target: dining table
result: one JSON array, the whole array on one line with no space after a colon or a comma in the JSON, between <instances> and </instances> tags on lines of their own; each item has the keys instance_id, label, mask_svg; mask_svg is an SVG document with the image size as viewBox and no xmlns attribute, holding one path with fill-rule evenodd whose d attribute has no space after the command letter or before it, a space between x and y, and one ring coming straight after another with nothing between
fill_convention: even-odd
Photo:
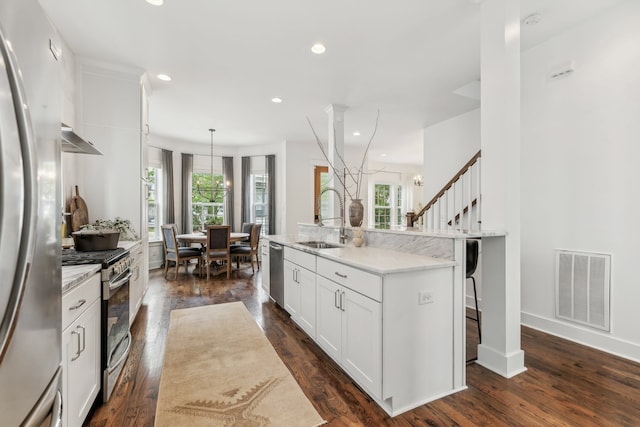
<instances>
[{"instance_id":1,"label":"dining table","mask_svg":"<svg viewBox=\"0 0 640 427\"><path fill-rule=\"evenodd\" d=\"M206 245L207 237L206 233L198 232L194 232L196 233L180 234L176 235L177 240L181 243L189 245L196 243L198 243L202 245ZM243 241L248 241L250 234L241 232L230 232L230 243L238 242Z\"/></svg>"},{"instance_id":2,"label":"dining table","mask_svg":"<svg viewBox=\"0 0 640 427\"><path fill-rule=\"evenodd\" d=\"M201 244L203 248L206 246L207 240L207 234L202 232L194 232L196 233L180 234L176 235L176 239L177 239L179 243L189 245L197 243ZM230 232L230 243L240 242L249 240L250 234L241 232ZM193 271L199 270L200 260Z\"/></svg>"}]
</instances>

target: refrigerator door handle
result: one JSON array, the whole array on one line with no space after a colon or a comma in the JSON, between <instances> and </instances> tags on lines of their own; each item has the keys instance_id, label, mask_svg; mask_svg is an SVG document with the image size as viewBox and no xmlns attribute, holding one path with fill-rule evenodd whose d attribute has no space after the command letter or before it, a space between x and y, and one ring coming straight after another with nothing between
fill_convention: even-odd
<instances>
[{"instance_id":1,"label":"refrigerator door handle","mask_svg":"<svg viewBox=\"0 0 640 427\"><path fill-rule=\"evenodd\" d=\"M24 185L24 195L23 218L15 275L4 315L5 320L0 325L0 364L8 348L15 328L35 249L35 241L34 236L36 223L37 203L36 168L33 150L33 137L30 117L26 108L27 102L20 75L17 71L16 62L12 52L8 47L4 35L0 30L0 54L4 62L8 81L11 92L18 131L22 162ZM0 177L4 179L8 177Z\"/></svg>"},{"instance_id":2,"label":"refrigerator door handle","mask_svg":"<svg viewBox=\"0 0 640 427\"><path fill-rule=\"evenodd\" d=\"M41 398L22 424L25 427L40 427L45 420L50 416L49 427L62 427L62 402L61 391L62 367L59 366L52 380L47 387Z\"/></svg>"}]
</instances>

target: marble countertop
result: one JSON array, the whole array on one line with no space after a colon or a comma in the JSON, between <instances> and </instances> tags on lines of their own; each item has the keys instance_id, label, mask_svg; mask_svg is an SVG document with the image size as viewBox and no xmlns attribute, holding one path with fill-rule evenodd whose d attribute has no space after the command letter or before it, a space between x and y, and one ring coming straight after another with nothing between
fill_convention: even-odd
<instances>
[{"instance_id":1,"label":"marble countertop","mask_svg":"<svg viewBox=\"0 0 640 427\"><path fill-rule=\"evenodd\" d=\"M392 226L392 229L379 229L362 227L363 232L369 232L393 234L403 234L454 239L460 239L462 240L470 238L489 237L493 237L504 236L508 234L503 230L494 230L472 231L468 232L464 231L448 230L433 230L429 231L421 227ZM298 223L298 225L312 227L316 227L319 225L312 223ZM338 229L340 226L332 225L325 225L322 227ZM353 229L353 227L346 226L349 229Z\"/></svg>"},{"instance_id":2,"label":"marble countertop","mask_svg":"<svg viewBox=\"0 0 640 427\"><path fill-rule=\"evenodd\" d=\"M356 247L352 245L347 245L337 248L317 249L299 244L295 242L309 240L305 238L300 238L296 235L270 235L265 237L270 241L284 245L328 259L381 275L404 272L456 266L456 262L448 260L379 248L365 246L361 247Z\"/></svg>"},{"instance_id":3,"label":"marble countertop","mask_svg":"<svg viewBox=\"0 0 640 427\"><path fill-rule=\"evenodd\" d=\"M62 293L64 294L72 289L94 274L100 272L101 268L101 264L87 264L81 265L62 266Z\"/></svg>"}]
</instances>

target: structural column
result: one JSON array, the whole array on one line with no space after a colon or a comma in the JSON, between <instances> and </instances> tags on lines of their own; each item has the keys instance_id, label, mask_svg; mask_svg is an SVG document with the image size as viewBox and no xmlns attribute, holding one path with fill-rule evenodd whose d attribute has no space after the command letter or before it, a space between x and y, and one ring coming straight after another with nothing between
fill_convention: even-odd
<instances>
[{"instance_id":1,"label":"structural column","mask_svg":"<svg viewBox=\"0 0 640 427\"><path fill-rule=\"evenodd\" d=\"M344 113L348 107L336 104L331 104L324 109L328 116L328 150L327 154L330 162L335 168L335 174L340 176L339 180L332 173L330 176L329 187L335 188L340 194L340 199L344 201L344 189L340 179L344 183L344 172L345 166L343 162L344 156ZM333 217L339 217L339 205L335 203L336 197L329 196L330 209Z\"/></svg>"},{"instance_id":2,"label":"structural column","mask_svg":"<svg viewBox=\"0 0 640 427\"><path fill-rule=\"evenodd\" d=\"M484 236L482 242L482 343L478 348L478 363L505 377L510 377L524 371L524 353L521 349L520 326L520 98L520 2L512 0L485 0L481 6L481 142L482 156L481 187L482 201L482 229Z\"/></svg>"}]
</instances>

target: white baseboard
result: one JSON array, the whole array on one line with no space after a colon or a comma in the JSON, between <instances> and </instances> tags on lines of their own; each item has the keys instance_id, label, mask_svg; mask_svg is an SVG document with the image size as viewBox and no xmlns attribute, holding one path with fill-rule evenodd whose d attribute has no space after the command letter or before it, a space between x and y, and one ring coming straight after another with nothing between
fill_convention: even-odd
<instances>
[{"instance_id":1,"label":"white baseboard","mask_svg":"<svg viewBox=\"0 0 640 427\"><path fill-rule=\"evenodd\" d=\"M473 295L473 294L469 295L465 295L465 301L466 307L475 310L475 301ZM482 311L481 308L481 298L478 298L478 307L480 312Z\"/></svg>"},{"instance_id":2,"label":"white baseboard","mask_svg":"<svg viewBox=\"0 0 640 427\"><path fill-rule=\"evenodd\" d=\"M618 356L640 363L640 345L611 336L606 332L591 330L585 327L571 324L555 319L549 319L529 313L521 312L521 324L528 327L584 345Z\"/></svg>"}]
</instances>

